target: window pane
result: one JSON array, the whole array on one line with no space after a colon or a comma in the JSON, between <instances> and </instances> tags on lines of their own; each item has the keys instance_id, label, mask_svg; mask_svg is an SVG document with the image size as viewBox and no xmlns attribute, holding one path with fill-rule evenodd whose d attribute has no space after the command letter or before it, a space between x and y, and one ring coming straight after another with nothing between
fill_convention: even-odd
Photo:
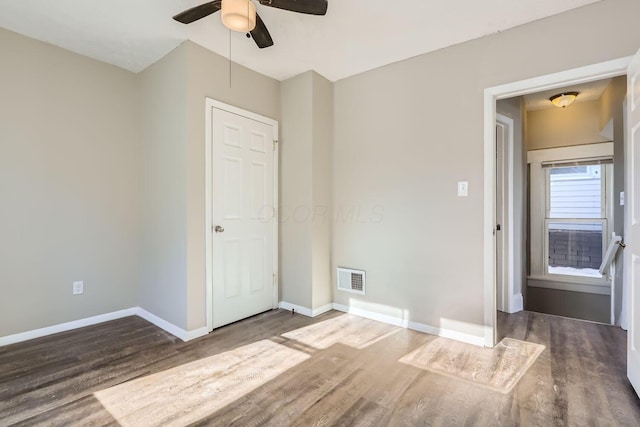
<instances>
[{"instance_id":1,"label":"window pane","mask_svg":"<svg viewBox=\"0 0 640 427\"><path fill-rule=\"evenodd\" d=\"M548 274L554 274L569 275L602 278L598 271L602 261L603 251L603 222L548 222L548 252L549 256L548 267Z\"/></svg>"},{"instance_id":2,"label":"window pane","mask_svg":"<svg viewBox=\"0 0 640 427\"><path fill-rule=\"evenodd\" d=\"M602 165L593 165L595 166L567 167L550 168L550 191L549 195L550 207L549 218L602 218L602 174L604 169Z\"/></svg>"},{"instance_id":3,"label":"window pane","mask_svg":"<svg viewBox=\"0 0 640 427\"><path fill-rule=\"evenodd\" d=\"M564 174L562 175L570 174L583 173L587 173L587 166L576 166L572 167L558 167L552 168L550 173L553 175L557 175Z\"/></svg>"}]
</instances>

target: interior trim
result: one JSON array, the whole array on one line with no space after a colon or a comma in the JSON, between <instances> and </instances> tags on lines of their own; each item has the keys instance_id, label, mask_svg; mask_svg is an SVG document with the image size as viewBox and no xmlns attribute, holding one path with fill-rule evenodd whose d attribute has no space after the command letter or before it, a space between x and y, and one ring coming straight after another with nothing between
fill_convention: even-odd
<instances>
[{"instance_id":1,"label":"interior trim","mask_svg":"<svg viewBox=\"0 0 640 427\"><path fill-rule=\"evenodd\" d=\"M30 340L47 336L80 328L94 325L131 316L137 316L142 318L180 339L185 342L208 334L207 326L189 331L180 328L140 307L132 307L130 308L85 318L19 333L0 337L0 347Z\"/></svg>"},{"instance_id":2,"label":"interior trim","mask_svg":"<svg viewBox=\"0 0 640 427\"><path fill-rule=\"evenodd\" d=\"M455 340L482 347L485 346L485 338L482 336L477 336L437 327L393 316L377 313L362 309L334 303L332 308L335 310L393 325L441 337Z\"/></svg>"}]
</instances>

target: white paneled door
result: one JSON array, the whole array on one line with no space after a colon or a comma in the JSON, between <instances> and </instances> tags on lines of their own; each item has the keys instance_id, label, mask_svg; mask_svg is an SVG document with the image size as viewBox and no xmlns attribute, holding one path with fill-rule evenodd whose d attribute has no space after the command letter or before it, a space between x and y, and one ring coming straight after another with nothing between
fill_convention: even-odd
<instances>
[{"instance_id":1,"label":"white paneled door","mask_svg":"<svg viewBox=\"0 0 640 427\"><path fill-rule=\"evenodd\" d=\"M625 232L624 236L626 244L624 252L625 278L625 285L629 292L629 313L630 317L628 333L627 358L627 365L628 377L636 392L640 395L640 50L634 58L628 69L627 114L627 131L625 151L626 165L625 190L629 196L625 208Z\"/></svg>"},{"instance_id":2,"label":"white paneled door","mask_svg":"<svg viewBox=\"0 0 640 427\"><path fill-rule=\"evenodd\" d=\"M274 304L275 271L274 260L275 243L274 178L274 129L272 125L217 108L212 108L213 159L212 164L212 219L213 273L213 327L216 328L273 308Z\"/></svg>"}]
</instances>

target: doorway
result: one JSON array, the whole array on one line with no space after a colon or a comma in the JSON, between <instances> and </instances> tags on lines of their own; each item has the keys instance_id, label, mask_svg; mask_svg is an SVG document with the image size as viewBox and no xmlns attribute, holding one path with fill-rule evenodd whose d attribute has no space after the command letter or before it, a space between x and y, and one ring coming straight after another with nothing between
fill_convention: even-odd
<instances>
[{"instance_id":1,"label":"doorway","mask_svg":"<svg viewBox=\"0 0 640 427\"><path fill-rule=\"evenodd\" d=\"M278 181L278 152L277 143L278 125L276 121L211 99L206 99L206 225L207 262L206 266L207 296L207 325L211 330L277 307L277 295L278 238L276 214Z\"/></svg>"},{"instance_id":2,"label":"doorway","mask_svg":"<svg viewBox=\"0 0 640 427\"><path fill-rule=\"evenodd\" d=\"M496 150L495 146L496 136L496 101L532 93L608 78L620 76L626 74L627 68L631 62L631 57L601 63L540 77L525 80L491 88L485 89L484 158L484 263L485 313L485 345L491 347L495 346L497 335L496 327L497 323L496 296L497 291L495 278L496 256L495 240L496 176ZM633 195L627 193L627 203Z\"/></svg>"},{"instance_id":3,"label":"doorway","mask_svg":"<svg viewBox=\"0 0 640 427\"><path fill-rule=\"evenodd\" d=\"M516 288L526 295L524 309L531 311L610 324L619 324L622 310L622 254L617 243L623 234L623 206L614 202L624 191L624 118L623 109L626 91L625 75L497 100L496 155L496 240L498 268L513 251L524 253L523 269L516 268ZM502 224L505 213L504 200L508 198L500 189L516 187L515 195L526 194L525 199L516 197L508 206L516 211L515 220L527 219L526 227L518 226L510 234ZM505 116L509 116L511 121L525 126L517 126L516 143L508 144L517 155L511 157L503 147L508 138L504 131L508 126ZM498 311L513 313L503 301L504 267L496 269ZM573 94L572 103L558 108L551 100L559 93ZM506 235L515 236L518 244L502 255ZM512 164L507 167L504 159L507 155Z\"/></svg>"}]
</instances>

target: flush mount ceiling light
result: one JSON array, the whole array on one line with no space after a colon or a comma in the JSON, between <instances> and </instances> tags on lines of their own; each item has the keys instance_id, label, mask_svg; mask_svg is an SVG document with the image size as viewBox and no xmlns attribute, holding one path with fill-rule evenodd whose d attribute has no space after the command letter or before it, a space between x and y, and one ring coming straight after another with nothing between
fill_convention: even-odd
<instances>
[{"instance_id":1,"label":"flush mount ceiling light","mask_svg":"<svg viewBox=\"0 0 640 427\"><path fill-rule=\"evenodd\" d=\"M222 0L221 9L221 19L223 24L232 31L243 32L250 32L256 27L256 10L255 6L251 0Z\"/></svg>"},{"instance_id":2,"label":"flush mount ceiling light","mask_svg":"<svg viewBox=\"0 0 640 427\"><path fill-rule=\"evenodd\" d=\"M548 99L556 106L560 108L564 108L572 104L575 100L579 93L580 92L565 92L553 96Z\"/></svg>"}]
</instances>

